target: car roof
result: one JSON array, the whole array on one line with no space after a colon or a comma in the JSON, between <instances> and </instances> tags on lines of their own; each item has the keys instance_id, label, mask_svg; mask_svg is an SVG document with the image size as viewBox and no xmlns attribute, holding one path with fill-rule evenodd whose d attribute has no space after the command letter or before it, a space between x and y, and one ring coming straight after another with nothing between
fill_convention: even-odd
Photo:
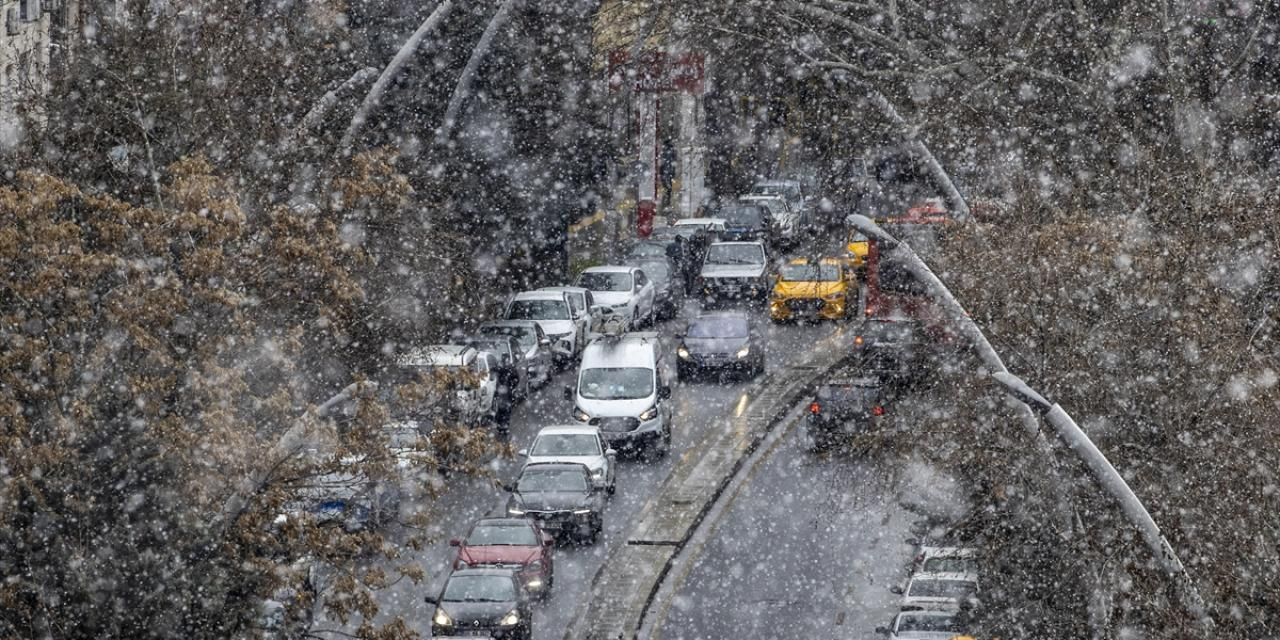
<instances>
[{"instance_id":1,"label":"car roof","mask_svg":"<svg viewBox=\"0 0 1280 640\"><path fill-rule=\"evenodd\" d=\"M586 293L588 290L582 287L564 285L562 286L554 286L540 287L537 291L567 292L570 293Z\"/></svg>"},{"instance_id":2,"label":"car roof","mask_svg":"<svg viewBox=\"0 0 1280 640\"><path fill-rule=\"evenodd\" d=\"M478 353L474 348L466 345L456 345L438 344L405 350L396 357L396 363L403 366L459 366L464 365Z\"/></svg>"},{"instance_id":3,"label":"car roof","mask_svg":"<svg viewBox=\"0 0 1280 640\"><path fill-rule=\"evenodd\" d=\"M603 265L601 266L589 267L582 273L628 273L636 267L621 265Z\"/></svg>"},{"instance_id":4,"label":"car roof","mask_svg":"<svg viewBox=\"0 0 1280 640\"><path fill-rule=\"evenodd\" d=\"M758 246L763 248L765 244L761 241L724 241L722 242L715 242L711 244L711 246L724 245L747 245Z\"/></svg>"},{"instance_id":5,"label":"car roof","mask_svg":"<svg viewBox=\"0 0 1280 640\"><path fill-rule=\"evenodd\" d=\"M516 294L512 300L549 300L564 301L563 292L557 291L534 290L532 291L524 291Z\"/></svg>"},{"instance_id":6,"label":"car roof","mask_svg":"<svg viewBox=\"0 0 1280 640\"><path fill-rule=\"evenodd\" d=\"M693 225L704 225L717 223L722 224L726 222L723 218L713 217L701 217L699 218L685 218L677 220L672 226Z\"/></svg>"},{"instance_id":7,"label":"car roof","mask_svg":"<svg viewBox=\"0 0 1280 640\"><path fill-rule=\"evenodd\" d=\"M979 579L977 574L960 572L923 572L914 574L911 578L912 582L919 580L939 580L972 582L977 583Z\"/></svg>"},{"instance_id":8,"label":"car roof","mask_svg":"<svg viewBox=\"0 0 1280 640\"><path fill-rule=\"evenodd\" d=\"M634 334L625 334L618 338L602 338L592 341L583 352L581 369L624 365L651 368L656 367L657 353L657 339L646 336L638 336Z\"/></svg>"},{"instance_id":9,"label":"car roof","mask_svg":"<svg viewBox=\"0 0 1280 640\"><path fill-rule=\"evenodd\" d=\"M494 327L523 327L528 328L537 326L536 320L495 320L486 322L480 325L481 328L493 326Z\"/></svg>"},{"instance_id":10,"label":"car roof","mask_svg":"<svg viewBox=\"0 0 1280 640\"><path fill-rule=\"evenodd\" d=\"M971 557L977 554L977 549L970 547L940 546L931 546L923 545L920 552L927 557Z\"/></svg>"},{"instance_id":11,"label":"car roof","mask_svg":"<svg viewBox=\"0 0 1280 640\"><path fill-rule=\"evenodd\" d=\"M693 320L697 320L721 318L745 318L749 319L750 315L744 310L734 309L728 310L701 311Z\"/></svg>"},{"instance_id":12,"label":"car roof","mask_svg":"<svg viewBox=\"0 0 1280 640\"><path fill-rule=\"evenodd\" d=\"M535 437L539 437L543 435L598 435L599 431L597 427L590 426L570 425L554 425L541 428Z\"/></svg>"}]
</instances>

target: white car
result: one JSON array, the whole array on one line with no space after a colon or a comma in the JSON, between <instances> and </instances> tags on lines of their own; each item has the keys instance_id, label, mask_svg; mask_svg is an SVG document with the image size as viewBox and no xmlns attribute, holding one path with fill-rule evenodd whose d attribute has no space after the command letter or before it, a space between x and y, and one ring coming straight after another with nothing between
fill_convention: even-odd
<instances>
[{"instance_id":1,"label":"white car","mask_svg":"<svg viewBox=\"0 0 1280 640\"><path fill-rule=\"evenodd\" d=\"M722 218L684 218L676 221L673 226L679 231L686 229L704 230L716 234L724 232L726 228L726 221ZM681 233L682 236L686 234Z\"/></svg>"},{"instance_id":2,"label":"white car","mask_svg":"<svg viewBox=\"0 0 1280 640\"><path fill-rule=\"evenodd\" d=\"M581 338L580 343L577 347L577 354L580 355L582 347L593 338L591 330L601 314L602 307L596 304L591 291L582 287L572 286L549 286L540 288L536 291L560 292L565 294L570 303L575 323L578 327L578 331Z\"/></svg>"},{"instance_id":3,"label":"white car","mask_svg":"<svg viewBox=\"0 0 1280 640\"><path fill-rule=\"evenodd\" d=\"M568 295L563 292L547 291L526 291L517 294L509 301L504 311L503 320L532 320L538 324L551 342L551 349L557 363L563 365L576 357L585 341L582 329L585 323L575 316Z\"/></svg>"},{"instance_id":4,"label":"white car","mask_svg":"<svg viewBox=\"0 0 1280 640\"><path fill-rule=\"evenodd\" d=\"M609 307L628 321L630 328L634 329L644 324L652 324L655 314L655 287L642 270L633 266L600 266L589 268L582 272L575 281L575 285L590 290L596 302Z\"/></svg>"},{"instance_id":5,"label":"white car","mask_svg":"<svg viewBox=\"0 0 1280 640\"><path fill-rule=\"evenodd\" d=\"M905 611L916 610L934 610L955 611L960 609L963 603L969 606L976 604L979 591L978 577L974 574L960 573L917 573L911 578L905 591L895 586L893 590L902 594L901 610Z\"/></svg>"},{"instance_id":6,"label":"white car","mask_svg":"<svg viewBox=\"0 0 1280 640\"><path fill-rule=\"evenodd\" d=\"M955 613L947 611L903 611L896 615L891 626L877 628L877 632L893 640L952 640L958 636L963 636L966 632L958 626L954 618Z\"/></svg>"},{"instance_id":7,"label":"white car","mask_svg":"<svg viewBox=\"0 0 1280 640\"><path fill-rule=\"evenodd\" d=\"M913 571L920 573L957 573L978 574L977 550L973 548L961 547L921 546L919 552L913 560Z\"/></svg>"},{"instance_id":8,"label":"white car","mask_svg":"<svg viewBox=\"0 0 1280 640\"><path fill-rule=\"evenodd\" d=\"M747 198L751 201L768 209L776 237L790 241L795 241L807 224L802 212L792 207L788 201L781 197L768 196L764 197Z\"/></svg>"},{"instance_id":9,"label":"white car","mask_svg":"<svg viewBox=\"0 0 1280 640\"><path fill-rule=\"evenodd\" d=\"M806 208L808 200L800 182L796 180L761 180L756 182L748 193L741 196L740 199L746 200L781 197L785 199L794 210L800 211Z\"/></svg>"},{"instance_id":10,"label":"white car","mask_svg":"<svg viewBox=\"0 0 1280 640\"><path fill-rule=\"evenodd\" d=\"M550 462L571 462L585 465L590 470L593 481L598 488L604 488L610 494L614 493L616 486L616 475L615 468L616 452L604 443L597 428L589 426L551 426L540 429L529 449L521 449L518 454L527 458L527 464Z\"/></svg>"},{"instance_id":11,"label":"white car","mask_svg":"<svg viewBox=\"0 0 1280 640\"><path fill-rule=\"evenodd\" d=\"M483 336L513 336L524 350L524 360L530 387L540 388L550 381L552 365L551 341L547 338L540 325L536 321L511 320L509 321L492 321L482 324L478 329L478 333Z\"/></svg>"},{"instance_id":12,"label":"white car","mask_svg":"<svg viewBox=\"0 0 1280 640\"><path fill-rule=\"evenodd\" d=\"M577 421L597 429L609 448L617 450L643 451L651 457L666 455L670 451L672 434L671 413L671 389L662 362L657 333L628 333L620 336L606 336L589 344L584 351L576 385L565 388L566 398L574 401L573 415Z\"/></svg>"},{"instance_id":13,"label":"white car","mask_svg":"<svg viewBox=\"0 0 1280 640\"><path fill-rule=\"evenodd\" d=\"M503 428L504 408L497 391L498 385L496 372L497 360L493 354L480 351L468 346L452 345L432 345L405 351L396 358L396 364L401 371L401 379L419 373L444 373L452 375L462 372L474 377L474 384L465 384L454 390L454 400L440 399L457 411L463 421L495 420Z\"/></svg>"}]
</instances>

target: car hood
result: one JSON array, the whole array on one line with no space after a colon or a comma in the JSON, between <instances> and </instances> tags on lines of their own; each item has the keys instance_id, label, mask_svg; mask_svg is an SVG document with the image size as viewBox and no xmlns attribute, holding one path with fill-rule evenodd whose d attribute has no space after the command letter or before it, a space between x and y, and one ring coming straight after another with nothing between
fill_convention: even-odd
<instances>
[{"instance_id":1,"label":"car hood","mask_svg":"<svg viewBox=\"0 0 1280 640\"><path fill-rule=\"evenodd\" d=\"M949 610L953 611L959 609L959 603L957 598L944 596L936 597L907 596L902 599L901 604L903 607L914 606L929 610Z\"/></svg>"},{"instance_id":2,"label":"car hood","mask_svg":"<svg viewBox=\"0 0 1280 640\"><path fill-rule=\"evenodd\" d=\"M592 291L595 304L603 304L611 306L625 304L629 304L632 299L632 293L627 291L606 291L598 292Z\"/></svg>"},{"instance_id":3,"label":"car hood","mask_svg":"<svg viewBox=\"0 0 1280 640\"><path fill-rule=\"evenodd\" d=\"M638 399L612 400L600 400L586 399L579 396L576 404L591 417L636 417L640 414L654 405L654 399L652 395L647 397Z\"/></svg>"},{"instance_id":4,"label":"car hood","mask_svg":"<svg viewBox=\"0 0 1280 640\"><path fill-rule=\"evenodd\" d=\"M472 565L483 564L527 564L539 558L542 547L537 546L493 545L491 546L464 546L459 553L459 559Z\"/></svg>"},{"instance_id":5,"label":"car hood","mask_svg":"<svg viewBox=\"0 0 1280 640\"><path fill-rule=\"evenodd\" d=\"M593 471L601 469L605 466L605 458L601 456L590 455L586 456L571 456L562 455L558 456L529 456L527 464L532 464L546 462L569 462L583 464Z\"/></svg>"},{"instance_id":6,"label":"car hood","mask_svg":"<svg viewBox=\"0 0 1280 640\"><path fill-rule=\"evenodd\" d=\"M946 631L942 632L930 631L905 631L891 636L891 638L902 640L951 640L962 634L958 632L952 632Z\"/></svg>"},{"instance_id":7,"label":"car hood","mask_svg":"<svg viewBox=\"0 0 1280 640\"><path fill-rule=\"evenodd\" d=\"M763 264L755 265L730 265L708 264L702 267L701 272L702 277L706 278L729 277L745 277L747 278L758 277L764 273L765 268Z\"/></svg>"},{"instance_id":8,"label":"car hood","mask_svg":"<svg viewBox=\"0 0 1280 640\"><path fill-rule=\"evenodd\" d=\"M847 286L840 282L799 281L779 282L774 285L774 296L787 298L798 297L824 297L847 291Z\"/></svg>"},{"instance_id":9,"label":"car hood","mask_svg":"<svg viewBox=\"0 0 1280 640\"><path fill-rule=\"evenodd\" d=\"M537 320L538 325L542 328L543 332L549 336L567 334L573 331L574 325L572 320Z\"/></svg>"},{"instance_id":10,"label":"car hood","mask_svg":"<svg viewBox=\"0 0 1280 640\"><path fill-rule=\"evenodd\" d=\"M583 492L518 492L514 494L516 502L527 510L544 511L570 510L581 507L588 502L590 494Z\"/></svg>"},{"instance_id":11,"label":"car hood","mask_svg":"<svg viewBox=\"0 0 1280 640\"><path fill-rule=\"evenodd\" d=\"M723 338L698 338L686 337L683 344L690 353L699 354L730 354L735 353L743 346L749 342L749 338L745 337Z\"/></svg>"},{"instance_id":12,"label":"car hood","mask_svg":"<svg viewBox=\"0 0 1280 640\"><path fill-rule=\"evenodd\" d=\"M500 619L513 609L516 608L517 602L513 600L502 602L442 602L440 605L449 615L453 619L455 628L463 628L473 626L496 626Z\"/></svg>"}]
</instances>

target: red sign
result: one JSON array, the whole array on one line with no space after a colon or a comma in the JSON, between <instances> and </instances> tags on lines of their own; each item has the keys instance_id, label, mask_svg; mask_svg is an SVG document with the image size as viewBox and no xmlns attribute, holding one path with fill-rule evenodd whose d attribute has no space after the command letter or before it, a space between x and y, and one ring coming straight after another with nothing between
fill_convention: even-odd
<instances>
[{"instance_id":1,"label":"red sign","mask_svg":"<svg viewBox=\"0 0 1280 640\"><path fill-rule=\"evenodd\" d=\"M645 92L665 92L682 91L696 93L702 92L705 69L705 55L700 53L669 54L661 51L646 51L641 53L633 68L629 68L628 61L630 55L627 50L618 49L610 52L608 69L610 90L620 90L629 75L633 90Z\"/></svg>"}]
</instances>

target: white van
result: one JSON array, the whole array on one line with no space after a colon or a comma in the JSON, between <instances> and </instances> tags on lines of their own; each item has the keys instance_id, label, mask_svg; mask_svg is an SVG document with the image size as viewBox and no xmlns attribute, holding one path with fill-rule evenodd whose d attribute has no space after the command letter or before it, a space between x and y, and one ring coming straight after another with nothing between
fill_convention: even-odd
<instances>
[{"instance_id":1,"label":"white van","mask_svg":"<svg viewBox=\"0 0 1280 640\"><path fill-rule=\"evenodd\" d=\"M670 386L661 363L661 354L657 332L629 333L614 337L605 336L590 343L584 351L575 386L566 387L565 396L575 402L573 414L577 421L597 427L610 448L620 451L642 451L652 456L665 455L670 449L671 427Z\"/></svg>"}]
</instances>

